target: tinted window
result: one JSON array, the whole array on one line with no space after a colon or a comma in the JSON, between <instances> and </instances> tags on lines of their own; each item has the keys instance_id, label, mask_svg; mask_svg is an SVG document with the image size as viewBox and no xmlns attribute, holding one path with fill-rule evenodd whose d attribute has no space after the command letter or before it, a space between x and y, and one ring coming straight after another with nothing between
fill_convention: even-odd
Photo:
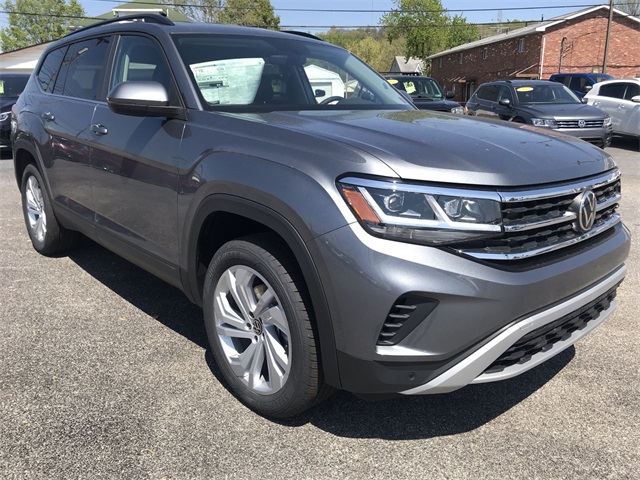
<instances>
[{"instance_id":1,"label":"tinted window","mask_svg":"<svg viewBox=\"0 0 640 480\"><path fill-rule=\"evenodd\" d=\"M60 74L54 89L55 93L61 93L67 96L94 100L99 99L101 86L110 44L110 37L101 37L80 42L71 46L63 62Z\"/></svg>"},{"instance_id":2,"label":"tinted window","mask_svg":"<svg viewBox=\"0 0 640 480\"><path fill-rule=\"evenodd\" d=\"M628 85L627 83L627 88L624 99L629 100L630 100L635 96L636 96L640 95L640 85L633 83L629 83Z\"/></svg>"},{"instance_id":3,"label":"tinted window","mask_svg":"<svg viewBox=\"0 0 640 480\"><path fill-rule=\"evenodd\" d=\"M509 87L505 86L501 86L500 89L500 93L499 100L502 100L507 99L513 103L513 99L512 95L511 90Z\"/></svg>"},{"instance_id":4,"label":"tinted window","mask_svg":"<svg viewBox=\"0 0 640 480\"><path fill-rule=\"evenodd\" d=\"M541 104L550 103L563 104L580 103L580 101L566 86L551 82L543 84L520 85L515 89L519 104Z\"/></svg>"},{"instance_id":5,"label":"tinted window","mask_svg":"<svg viewBox=\"0 0 640 480\"><path fill-rule=\"evenodd\" d=\"M498 101L500 91L500 87L496 85L487 85L480 90L478 94L478 98L489 101L496 102Z\"/></svg>"},{"instance_id":6,"label":"tinted window","mask_svg":"<svg viewBox=\"0 0 640 480\"><path fill-rule=\"evenodd\" d=\"M52 51L48 54L42 64L37 76L38 82L43 90L50 93L53 92L55 81L67 48L66 46Z\"/></svg>"},{"instance_id":7,"label":"tinted window","mask_svg":"<svg viewBox=\"0 0 640 480\"><path fill-rule=\"evenodd\" d=\"M599 95L602 96L617 98L621 99L624 98L624 94L626 86L624 83L614 83L616 84L602 85L600 88Z\"/></svg>"},{"instance_id":8,"label":"tinted window","mask_svg":"<svg viewBox=\"0 0 640 480\"><path fill-rule=\"evenodd\" d=\"M0 75L0 96L5 97L16 97L20 95L24 89L28 80L29 75L22 75L11 74L7 75Z\"/></svg>"},{"instance_id":9,"label":"tinted window","mask_svg":"<svg viewBox=\"0 0 640 480\"><path fill-rule=\"evenodd\" d=\"M571 90L578 91L585 94L588 90L586 87L589 85L592 85L592 82L588 79L584 77L571 77L569 87Z\"/></svg>"},{"instance_id":10,"label":"tinted window","mask_svg":"<svg viewBox=\"0 0 640 480\"><path fill-rule=\"evenodd\" d=\"M117 49L112 77L109 86L109 90L121 83L127 81L154 81L162 84L168 91L173 104L177 104L177 97L169 68L161 47L154 41L147 37L130 35L121 37Z\"/></svg>"}]
</instances>

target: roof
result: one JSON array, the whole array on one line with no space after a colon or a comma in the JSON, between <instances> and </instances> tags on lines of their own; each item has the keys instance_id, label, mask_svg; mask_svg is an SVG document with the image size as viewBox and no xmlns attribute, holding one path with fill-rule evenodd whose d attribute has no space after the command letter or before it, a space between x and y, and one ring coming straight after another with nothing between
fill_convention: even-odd
<instances>
[{"instance_id":1,"label":"roof","mask_svg":"<svg viewBox=\"0 0 640 480\"><path fill-rule=\"evenodd\" d=\"M395 56L389 73L399 73L422 72L424 67L423 61L417 58L411 57L408 59L403 56Z\"/></svg>"},{"instance_id":2,"label":"roof","mask_svg":"<svg viewBox=\"0 0 640 480\"><path fill-rule=\"evenodd\" d=\"M603 9L609 11L609 5L599 5L584 9L553 18L547 21L542 21L520 28L516 29L500 34L484 38L473 42L467 43L427 57L427 60L432 60L439 57L480 47L504 41L508 39L526 36L535 33L544 32L549 28L594 12ZM634 17L614 8L614 13L620 16L626 17L633 21L640 23L640 18Z\"/></svg>"},{"instance_id":3,"label":"roof","mask_svg":"<svg viewBox=\"0 0 640 480\"><path fill-rule=\"evenodd\" d=\"M52 42L48 42L39 45L27 47L0 54L0 70L7 71L21 71L28 72L34 69L41 54L44 50Z\"/></svg>"}]
</instances>

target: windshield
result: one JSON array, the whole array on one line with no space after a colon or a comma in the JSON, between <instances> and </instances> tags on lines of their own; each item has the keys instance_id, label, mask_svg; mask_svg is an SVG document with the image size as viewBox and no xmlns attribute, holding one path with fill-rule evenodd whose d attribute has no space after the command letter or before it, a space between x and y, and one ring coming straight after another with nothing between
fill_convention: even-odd
<instances>
[{"instance_id":1,"label":"windshield","mask_svg":"<svg viewBox=\"0 0 640 480\"><path fill-rule=\"evenodd\" d=\"M16 97L20 95L24 89L29 78L29 75L0 75L0 97Z\"/></svg>"},{"instance_id":2,"label":"windshield","mask_svg":"<svg viewBox=\"0 0 640 480\"><path fill-rule=\"evenodd\" d=\"M582 103L566 86L553 82L542 85L540 84L522 85L515 88L519 104L563 104Z\"/></svg>"},{"instance_id":3,"label":"windshield","mask_svg":"<svg viewBox=\"0 0 640 480\"><path fill-rule=\"evenodd\" d=\"M425 77L417 77L415 78L389 78L388 82L393 85L398 89L402 91L406 91L412 98L423 99L440 100L444 97L443 92L438 83L431 78Z\"/></svg>"},{"instance_id":4,"label":"windshield","mask_svg":"<svg viewBox=\"0 0 640 480\"><path fill-rule=\"evenodd\" d=\"M263 36L184 34L173 37L179 52L190 74L205 109L231 111L295 110L312 109L409 109L413 108L401 94L367 65L343 49L327 44L306 41L292 35L288 38Z\"/></svg>"}]
</instances>

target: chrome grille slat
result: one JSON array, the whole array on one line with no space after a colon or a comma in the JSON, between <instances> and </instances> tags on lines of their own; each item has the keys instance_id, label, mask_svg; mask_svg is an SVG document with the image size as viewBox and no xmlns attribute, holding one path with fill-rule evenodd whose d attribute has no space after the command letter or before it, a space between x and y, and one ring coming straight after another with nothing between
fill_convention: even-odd
<instances>
[{"instance_id":1,"label":"chrome grille slat","mask_svg":"<svg viewBox=\"0 0 640 480\"><path fill-rule=\"evenodd\" d=\"M543 189L505 193L499 192L502 198L503 230L502 235L460 248L460 252L480 259L505 261L522 260L566 248L594 237L613 227L620 222L620 216L616 212L621 197L620 190L620 175L618 170L599 177L561 186L553 186ZM578 216L571 206L576 198L585 190L591 190L596 196L596 216L593 226L588 232L582 233L572 228Z\"/></svg>"},{"instance_id":2,"label":"chrome grille slat","mask_svg":"<svg viewBox=\"0 0 640 480\"><path fill-rule=\"evenodd\" d=\"M601 128L603 125L603 120L585 120L585 124L584 127L580 127L577 120L558 120L556 121L558 128Z\"/></svg>"}]
</instances>

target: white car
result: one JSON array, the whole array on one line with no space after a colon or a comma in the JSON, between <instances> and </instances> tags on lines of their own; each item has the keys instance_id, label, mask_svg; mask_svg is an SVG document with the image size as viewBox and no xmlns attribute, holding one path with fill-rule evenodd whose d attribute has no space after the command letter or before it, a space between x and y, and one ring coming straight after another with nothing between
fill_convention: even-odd
<instances>
[{"instance_id":1,"label":"white car","mask_svg":"<svg viewBox=\"0 0 640 480\"><path fill-rule=\"evenodd\" d=\"M614 79L595 84L591 90L585 96L588 104L600 108L611 116L613 129L614 134L632 136L640 139L640 79Z\"/></svg>"}]
</instances>

